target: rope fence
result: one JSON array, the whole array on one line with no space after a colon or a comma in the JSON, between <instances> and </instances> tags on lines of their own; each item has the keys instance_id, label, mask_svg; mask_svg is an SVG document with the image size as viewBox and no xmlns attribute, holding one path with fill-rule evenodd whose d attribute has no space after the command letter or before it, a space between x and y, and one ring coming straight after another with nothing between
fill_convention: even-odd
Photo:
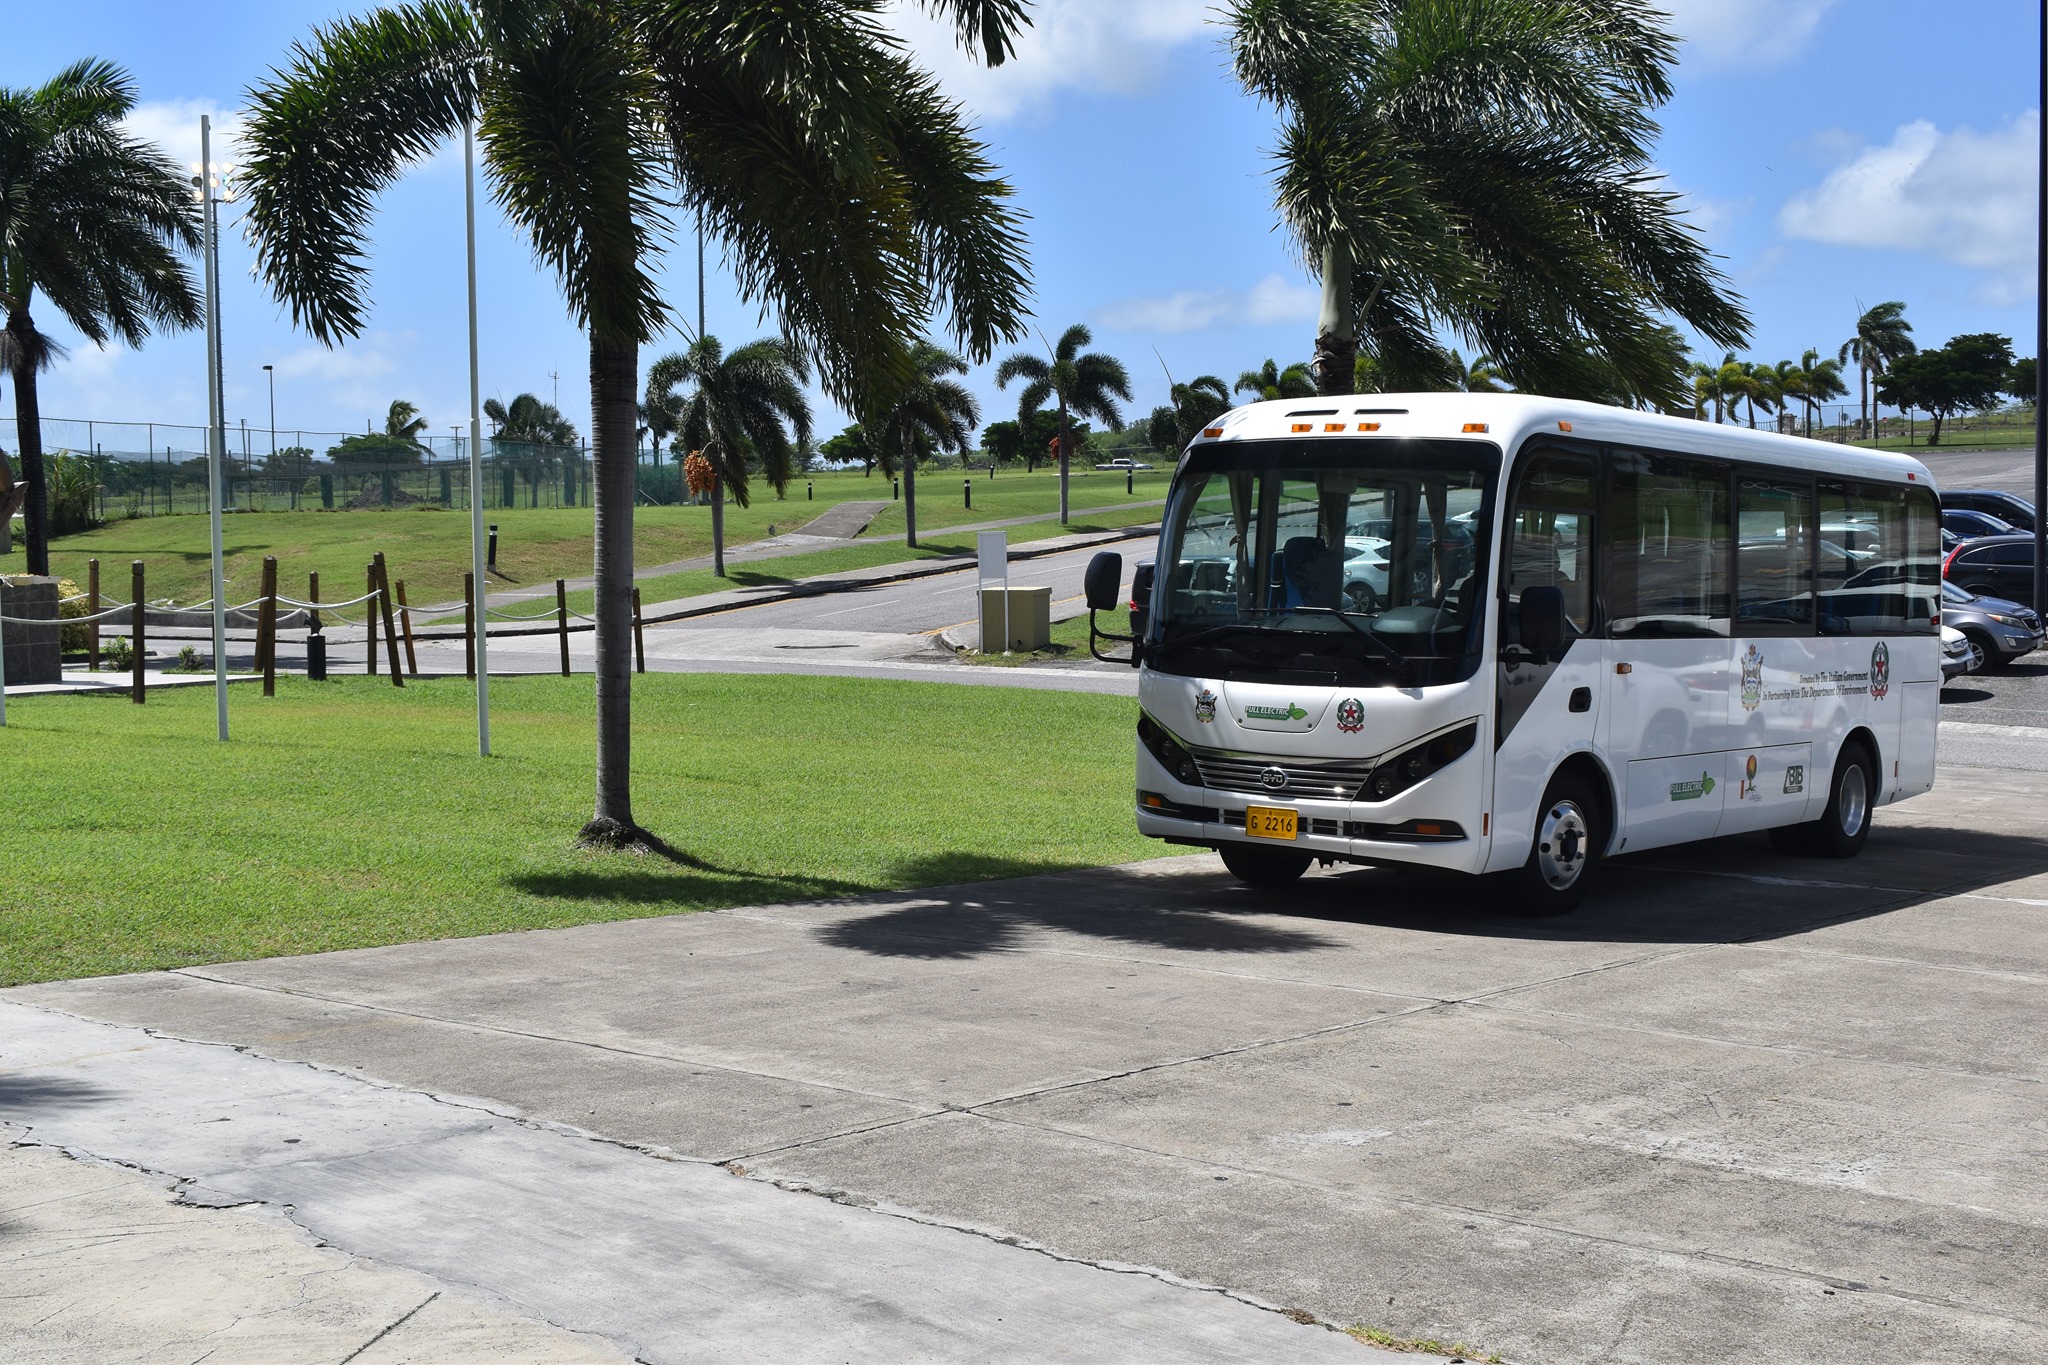
<instances>
[{"instance_id":1,"label":"rope fence","mask_svg":"<svg viewBox=\"0 0 2048 1365\"><path fill-rule=\"evenodd\" d=\"M263 677L265 696L274 695L277 644L284 610L305 614L290 626L305 626L306 674L316 681L327 677L325 625L339 625L364 631L366 675L388 672L394 686L403 687L408 676L419 677L416 642L463 640L466 677L475 678L478 630L496 621L513 627L496 635L557 635L562 676L571 674L569 631L596 626L596 615L569 608L566 580L555 579L553 610L521 611L480 603L471 574L465 574L461 602L413 608L407 600L405 581L392 579L381 551L365 567L365 590L351 597L322 600L317 572L309 575L307 598L292 597L278 590L276 557L264 557L262 593L220 611L242 616L241 630L254 615L255 668ZM27 617L0 613L0 628L46 628L61 632L85 629L88 668L100 670L103 626L127 627L127 664L133 675L133 701L143 702L148 624L164 625L163 618L214 617L214 599L187 605L148 601L143 560L132 561L132 599L111 602L101 593L99 560L89 560L89 590L58 598L55 617ZM632 623L636 672L646 672L640 591L632 594ZM415 633L414 619L425 625L460 617L460 629ZM0 724L4 724L4 673L0 673ZM95 609L78 615L64 613L83 602ZM345 614L347 608L365 608L358 617Z\"/></svg>"}]
</instances>

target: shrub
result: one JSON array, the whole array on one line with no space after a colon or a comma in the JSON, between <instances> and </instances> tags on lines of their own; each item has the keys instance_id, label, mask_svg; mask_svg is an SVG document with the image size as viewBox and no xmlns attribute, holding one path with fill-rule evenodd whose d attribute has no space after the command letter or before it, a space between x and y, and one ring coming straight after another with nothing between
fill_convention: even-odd
<instances>
[{"instance_id":1,"label":"shrub","mask_svg":"<svg viewBox=\"0 0 2048 1365\"><path fill-rule=\"evenodd\" d=\"M102 644L102 664L116 671L131 669L134 661L133 647L129 638L124 635L104 637Z\"/></svg>"},{"instance_id":2,"label":"shrub","mask_svg":"<svg viewBox=\"0 0 2048 1365\"><path fill-rule=\"evenodd\" d=\"M204 671L204 667L195 646L186 645L180 648L175 669L180 672L193 673Z\"/></svg>"},{"instance_id":3,"label":"shrub","mask_svg":"<svg viewBox=\"0 0 2048 1365\"><path fill-rule=\"evenodd\" d=\"M73 580L67 578L58 580L59 620L66 620L90 615L90 603L85 600L66 602L66 598L79 597L82 590ZM67 653L84 652L88 647L89 627L82 622L74 625L65 625L60 628L60 651Z\"/></svg>"}]
</instances>

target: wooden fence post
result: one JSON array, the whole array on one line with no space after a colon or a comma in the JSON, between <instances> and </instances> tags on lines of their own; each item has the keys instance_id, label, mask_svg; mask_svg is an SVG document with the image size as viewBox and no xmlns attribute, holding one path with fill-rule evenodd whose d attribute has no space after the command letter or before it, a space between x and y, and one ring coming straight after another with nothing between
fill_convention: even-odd
<instances>
[{"instance_id":1,"label":"wooden fence post","mask_svg":"<svg viewBox=\"0 0 2048 1365\"><path fill-rule=\"evenodd\" d=\"M145 603L146 599L144 561L137 559L131 563L132 615L131 619L132 669L131 700L138 705L145 703L145 664L146 642Z\"/></svg>"},{"instance_id":2,"label":"wooden fence post","mask_svg":"<svg viewBox=\"0 0 2048 1365\"><path fill-rule=\"evenodd\" d=\"M555 582L556 591L561 674L566 678L571 674L565 580L558 578Z\"/></svg>"},{"instance_id":3,"label":"wooden fence post","mask_svg":"<svg viewBox=\"0 0 2048 1365\"><path fill-rule=\"evenodd\" d=\"M473 573L464 573L464 620L465 666L466 677L473 680L476 675L475 598Z\"/></svg>"},{"instance_id":4,"label":"wooden fence post","mask_svg":"<svg viewBox=\"0 0 2048 1365\"><path fill-rule=\"evenodd\" d=\"M263 696L275 697L275 645L277 614L277 562L275 556L265 556L262 571L262 599L259 608L257 650L261 670L263 674Z\"/></svg>"},{"instance_id":5,"label":"wooden fence post","mask_svg":"<svg viewBox=\"0 0 2048 1365\"><path fill-rule=\"evenodd\" d=\"M371 595L365 603L367 634L367 676L377 675L378 626L377 597L378 587L376 564L366 564L366 592Z\"/></svg>"},{"instance_id":6,"label":"wooden fence post","mask_svg":"<svg viewBox=\"0 0 2048 1365\"><path fill-rule=\"evenodd\" d=\"M641 590L635 586L632 595L633 617L633 629L636 665L636 672L645 674L645 660Z\"/></svg>"},{"instance_id":7,"label":"wooden fence post","mask_svg":"<svg viewBox=\"0 0 2048 1365\"><path fill-rule=\"evenodd\" d=\"M318 607L320 599L320 590L319 575L317 571L310 571L309 576L308 601L314 604L309 613L309 630L317 634L321 628Z\"/></svg>"},{"instance_id":8,"label":"wooden fence post","mask_svg":"<svg viewBox=\"0 0 2048 1365\"><path fill-rule=\"evenodd\" d=\"M419 676L415 646L404 579L396 582L396 595L400 613L400 622L403 633L408 674Z\"/></svg>"},{"instance_id":9,"label":"wooden fence post","mask_svg":"<svg viewBox=\"0 0 2048 1365\"><path fill-rule=\"evenodd\" d=\"M399 643L388 570L383 552L373 554L373 566L379 589L377 604L381 610L383 629L390 672L394 687L404 687L404 679L399 656Z\"/></svg>"},{"instance_id":10,"label":"wooden fence post","mask_svg":"<svg viewBox=\"0 0 2048 1365\"><path fill-rule=\"evenodd\" d=\"M88 666L91 671L97 671L100 663L101 643L101 623L96 619L101 609L100 580L100 567L98 558L91 558L89 562L88 606L89 612L94 618L88 627Z\"/></svg>"}]
</instances>

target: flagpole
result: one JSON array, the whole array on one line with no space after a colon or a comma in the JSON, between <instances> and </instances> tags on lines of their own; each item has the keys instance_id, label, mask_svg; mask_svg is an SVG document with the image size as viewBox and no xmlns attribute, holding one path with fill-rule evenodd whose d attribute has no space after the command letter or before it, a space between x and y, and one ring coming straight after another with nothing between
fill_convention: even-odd
<instances>
[{"instance_id":1,"label":"flagpole","mask_svg":"<svg viewBox=\"0 0 2048 1365\"><path fill-rule=\"evenodd\" d=\"M210 116L201 114L201 169L197 177L203 210L204 250L204 285L206 297L209 425L208 466L210 493L211 580L213 645L218 739L222 742L229 740L224 585L221 464L224 451L224 396L221 390L220 309L217 254L218 224L216 189L220 188L210 150ZM139 618L144 608L138 603L135 609Z\"/></svg>"},{"instance_id":2,"label":"flagpole","mask_svg":"<svg viewBox=\"0 0 2048 1365\"><path fill-rule=\"evenodd\" d=\"M473 581L475 588L475 636L478 748L480 756L490 756L487 637L488 628L485 534L481 456L481 414L480 397L473 140L471 120L466 114L463 129L467 255L469 366L471 409L469 461Z\"/></svg>"}]
</instances>

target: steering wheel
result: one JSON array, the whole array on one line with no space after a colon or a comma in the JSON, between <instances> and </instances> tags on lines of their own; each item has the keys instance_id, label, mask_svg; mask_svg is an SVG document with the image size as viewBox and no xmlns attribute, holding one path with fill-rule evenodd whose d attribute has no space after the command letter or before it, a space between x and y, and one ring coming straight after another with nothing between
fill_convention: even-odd
<instances>
[{"instance_id":1,"label":"steering wheel","mask_svg":"<svg viewBox=\"0 0 2048 1365\"><path fill-rule=\"evenodd\" d=\"M1353 611L1368 615L1378 615L1381 609L1380 596L1370 583L1360 580L1355 580L1346 584L1344 590Z\"/></svg>"}]
</instances>

